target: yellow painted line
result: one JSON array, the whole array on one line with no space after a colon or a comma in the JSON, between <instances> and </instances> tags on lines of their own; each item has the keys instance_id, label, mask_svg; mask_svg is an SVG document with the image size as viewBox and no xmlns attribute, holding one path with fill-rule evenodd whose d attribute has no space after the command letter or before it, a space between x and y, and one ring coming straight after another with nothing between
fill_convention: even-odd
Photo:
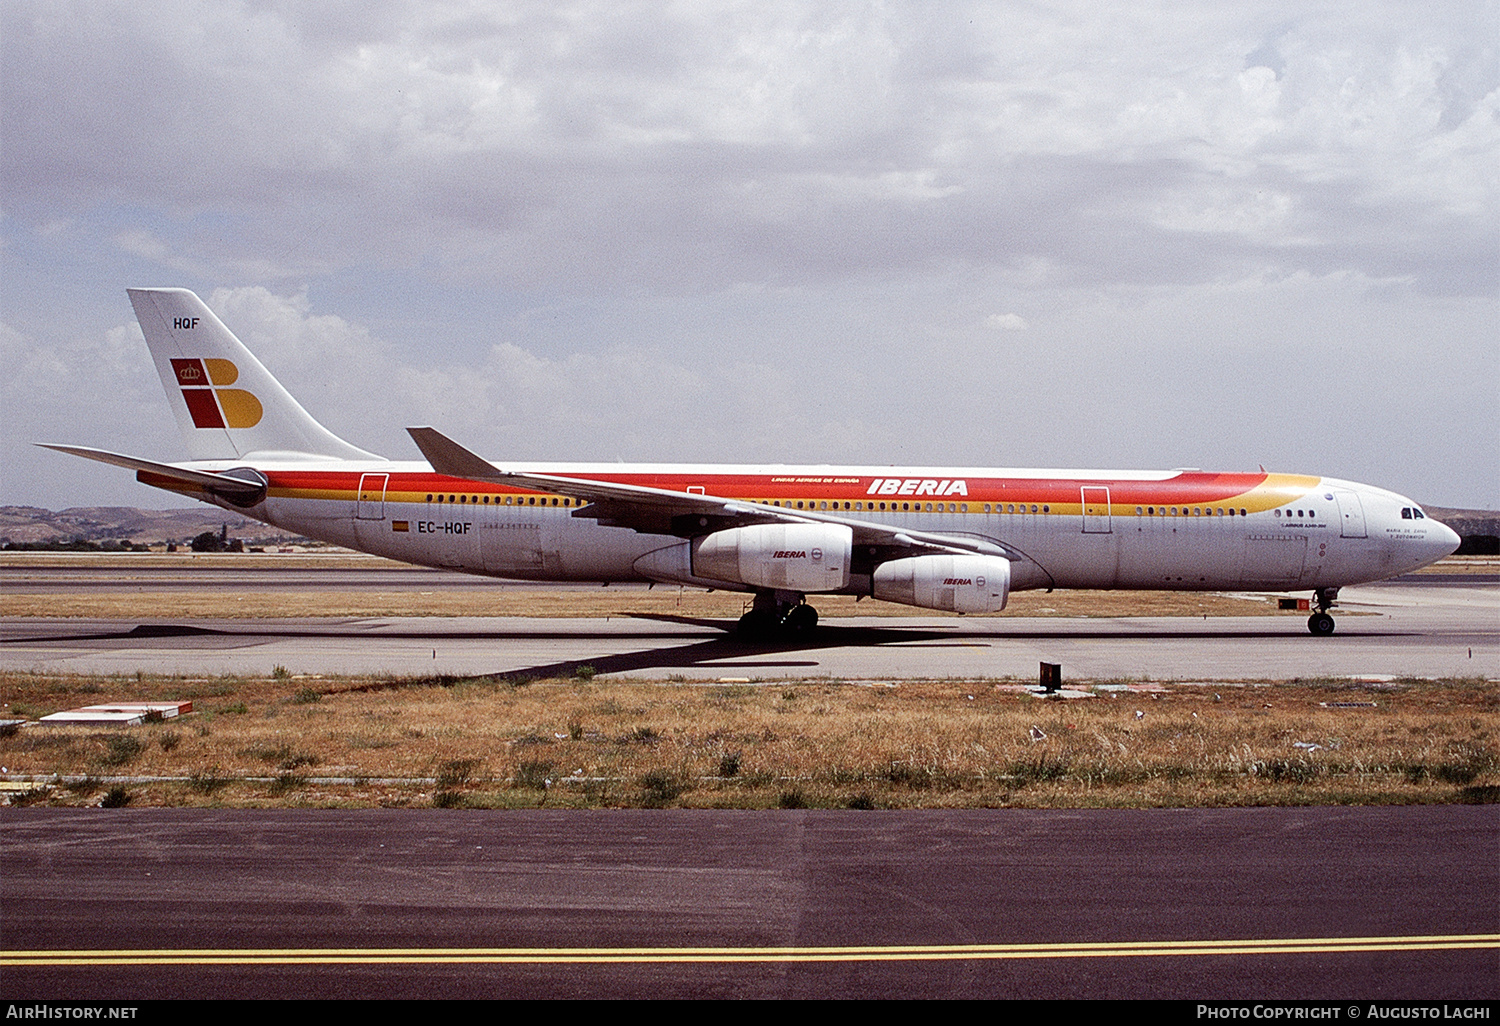
<instances>
[{"instance_id":1,"label":"yellow painted line","mask_svg":"<svg viewBox=\"0 0 1500 1026\"><path fill-rule=\"evenodd\" d=\"M1500 948L1500 934L1391 937L1317 938L980 945L802 947L600 948L517 948L141 949L0 951L0 966L211 965L368 964L540 964L679 963L990 960L1235 955L1276 955L1343 952L1426 951Z\"/></svg>"}]
</instances>

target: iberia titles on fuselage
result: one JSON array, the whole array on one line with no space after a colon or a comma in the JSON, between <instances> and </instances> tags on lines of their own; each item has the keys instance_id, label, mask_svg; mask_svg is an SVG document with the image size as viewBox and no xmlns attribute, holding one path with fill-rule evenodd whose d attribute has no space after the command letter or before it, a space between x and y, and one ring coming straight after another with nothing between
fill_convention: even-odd
<instances>
[{"instance_id":1,"label":"iberia titles on fuselage","mask_svg":"<svg viewBox=\"0 0 1500 1026\"><path fill-rule=\"evenodd\" d=\"M1311 590L1318 607L1308 626L1317 635L1333 631L1327 609L1340 587L1409 572L1453 552L1459 538L1409 499L1379 488L1330 478L1272 473L1139 472L936 468L582 464L504 465L489 463L432 428L408 429L427 462L390 462L348 444L315 422L192 292L173 288L129 291L192 460L166 465L75 446L50 447L134 469L141 482L233 509L292 532L413 563L508 578L602 582L655 581L743 591L756 595L741 627L760 631L811 628L817 617L805 596L820 593L868 595L921 607L966 612L999 611L1013 589L1076 588Z\"/></svg>"}]
</instances>

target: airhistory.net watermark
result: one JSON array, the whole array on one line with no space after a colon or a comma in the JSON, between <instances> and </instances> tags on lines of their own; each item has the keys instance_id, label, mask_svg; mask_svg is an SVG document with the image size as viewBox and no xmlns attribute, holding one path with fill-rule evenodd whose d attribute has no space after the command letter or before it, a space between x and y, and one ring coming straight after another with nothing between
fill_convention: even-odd
<instances>
[{"instance_id":1,"label":"airhistory.net watermark","mask_svg":"<svg viewBox=\"0 0 1500 1026\"><path fill-rule=\"evenodd\" d=\"M92 1005L30 1003L9 1003L6 1009L5 1018L27 1020L80 1020L135 1019L138 1006Z\"/></svg>"}]
</instances>

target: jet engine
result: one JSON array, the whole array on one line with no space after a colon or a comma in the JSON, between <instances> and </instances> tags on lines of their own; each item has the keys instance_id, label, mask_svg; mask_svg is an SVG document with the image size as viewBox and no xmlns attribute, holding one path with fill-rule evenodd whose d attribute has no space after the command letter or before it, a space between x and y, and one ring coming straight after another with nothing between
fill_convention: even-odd
<instances>
[{"instance_id":1,"label":"jet engine","mask_svg":"<svg viewBox=\"0 0 1500 1026\"><path fill-rule=\"evenodd\" d=\"M841 590L848 585L853 533L851 527L834 524L756 524L719 531L692 542L691 573L698 578L739 582L756 587L801 592L824 592Z\"/></svg>"},{"instance_id":2,"label":"jet engine","mask_svg":"<svg viewBox=\"0 0 1500 1026\"><path fill-rule=\"evenodd\" d=\"M908 605L966 613L995 612L1005 608L1010 588L1011 562L1003 557L976 555L928 555L887 561L878 566L873 576L872 593L876 598Z\"/></svg>"}]
</instances>

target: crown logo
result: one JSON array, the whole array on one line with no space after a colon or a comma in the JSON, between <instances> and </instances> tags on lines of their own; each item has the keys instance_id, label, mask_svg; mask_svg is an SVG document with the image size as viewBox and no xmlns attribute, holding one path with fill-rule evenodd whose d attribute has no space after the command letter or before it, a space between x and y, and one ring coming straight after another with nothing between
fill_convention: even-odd
<instances>
[{"instance_id":1,"label":"crown logo","mask_svg":"<svg viewBox=\"0 0 1500 1026\"><path fill-rule=\"evenodd\" d=\"M238 378L238 369L232 361L220 358L188 359L173 358L171 364L194 425L198 428L226 428L243 429L256 426L263 417L263 405L252 393L243 389L224 387L234 384Z\"/></svg>"}]
</instances>

